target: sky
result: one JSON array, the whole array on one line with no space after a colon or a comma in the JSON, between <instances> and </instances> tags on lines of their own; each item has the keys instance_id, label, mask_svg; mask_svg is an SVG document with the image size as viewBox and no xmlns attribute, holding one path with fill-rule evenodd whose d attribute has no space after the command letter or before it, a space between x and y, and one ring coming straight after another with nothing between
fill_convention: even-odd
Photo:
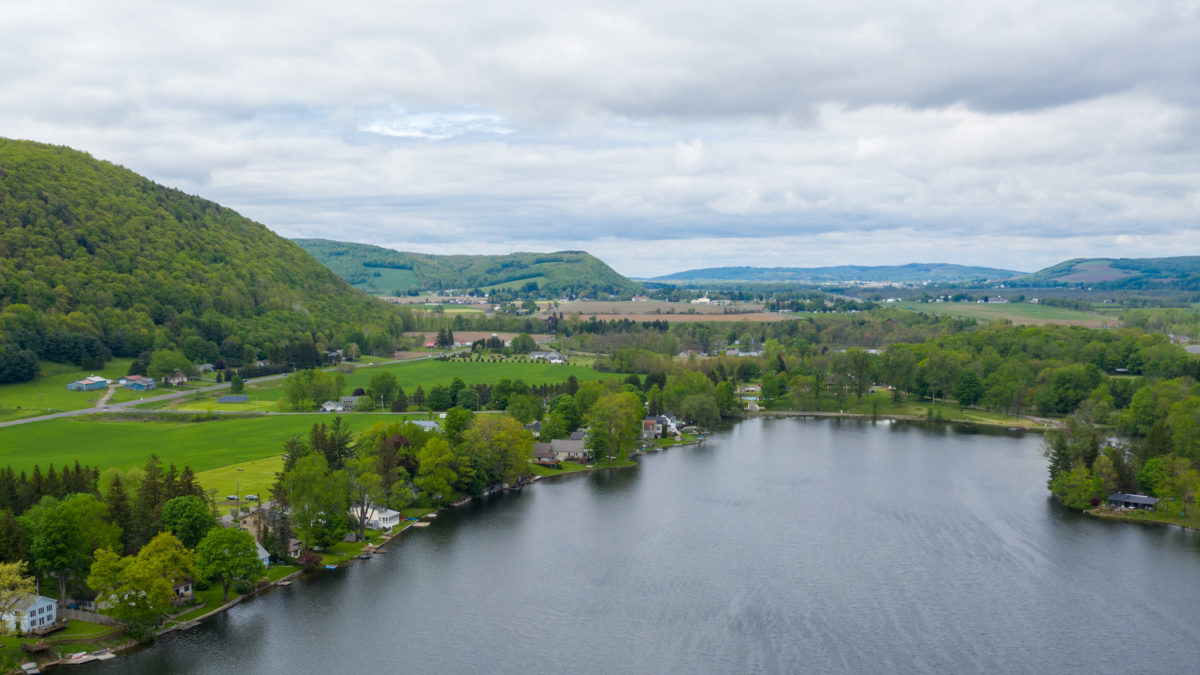
<instances>
[{"instance_id":1,"label":"sky","mask_svg":"<svg viewBox=\"0 0 1200 675\"><path fill-rule=\"evenodd\" d=\"M1039 0L772 2L560 2L356 1L342 2L5 0L0 18L0 136L72 146L176 188L228 205L285 237L317 237L433 253L587 250L627 276L647 277L700 267L866 265L945 262L1032 271L1073 257L1200 255L1200 0Z\"/></svg>"}]
</instances>

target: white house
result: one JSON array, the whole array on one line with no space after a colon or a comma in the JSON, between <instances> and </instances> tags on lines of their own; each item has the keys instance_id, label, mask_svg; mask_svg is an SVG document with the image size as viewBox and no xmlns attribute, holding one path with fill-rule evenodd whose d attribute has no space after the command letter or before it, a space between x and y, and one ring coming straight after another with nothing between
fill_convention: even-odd
<instances>
[{"instance_id":1,"label":"white house","mask_svg":"<svg viewBox=\"0 0 1200 675\"><path fill-rule=\"evenodd\" d=\"M256 541L255 544L257 557L264 567L268 567L270 564L270 557L268 552L260 543Z\"/></svg>"},{"instance_id":2,"label":"white house","mask_svg":"<svg viewBox=\"0 0 1200 675\"><path fill-rule=\"evenodd\" d=\"M18 630L25 634L47 628L57 622L58 618L57 604L54 600L40 595L22 594L15 604L12 610L0 614L0 622L4 622L10 630Z\"/></svg>"},{"instance_id":3,"label":"white house","mask_svg":"<svg viewBox=\"0 0 1200 675\"><path fill-rule=\"evenodd\" d=\"M371 529L377 529L385 531L389 531L399 524L401 515L399 512L382 507L372 505L369 509L366 516L366 525Z\"/></svg>"}]
</instances>

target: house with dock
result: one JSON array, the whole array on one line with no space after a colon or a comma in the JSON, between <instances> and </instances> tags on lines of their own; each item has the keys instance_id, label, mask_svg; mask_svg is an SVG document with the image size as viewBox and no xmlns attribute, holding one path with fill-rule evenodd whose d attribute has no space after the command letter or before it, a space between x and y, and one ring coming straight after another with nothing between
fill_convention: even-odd
<instances>
[{"instance_id":1,"label":"house with dock","mask_svg":"<svg viewBox=\"0 0 1200 675\"><path fill-rule=\"evenodd\" d=\"M1107 506L1114 508L1119 508L1141 510L1154 510L1159 502L1158 498L1137 494L1115 493L1107 498Z\"/></svg>"}]
</instances>

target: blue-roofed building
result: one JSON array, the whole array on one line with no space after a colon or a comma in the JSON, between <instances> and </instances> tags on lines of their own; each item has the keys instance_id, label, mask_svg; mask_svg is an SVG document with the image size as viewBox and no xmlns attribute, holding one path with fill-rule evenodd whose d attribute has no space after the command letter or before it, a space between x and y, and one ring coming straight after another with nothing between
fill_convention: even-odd
<instances>
[{"instance_id":1,"label":"blue-roofed building","mask_svg":"<svg viewBox=\"0 0 1200 675\"><path fill-rule=\"evenodd\" d=\"M144 391L151 390L156 388L156 384L153 378L135 374L126 376L117 381L118 383L129 389L137 391Z\"/></svg>"},{"instance_id":2,"label":"blue-roofed building","mask_svg":"<svg viewBox=\"0 0 1200 675\"><path fill-rule=\"evenodd\" d=\"M1107 500L1108 506L1116 508L1122 508L1142 510L1153 510L1159 501L1157 498L1144 495L1120 493L1116 493L1109 496Z\"/></svg>"},{"instance_id":3,"label":"blue-roofed building","mask_svg":"<svg viewBox=\"0 0 1200 675\"><path fill-rule=\"evenodd\" d=\"M71 391L87 391L107 388L109 381L103 377L92 375L87 378L75 381L67 384L67 389Z\"/></svg>"}]
</instances>

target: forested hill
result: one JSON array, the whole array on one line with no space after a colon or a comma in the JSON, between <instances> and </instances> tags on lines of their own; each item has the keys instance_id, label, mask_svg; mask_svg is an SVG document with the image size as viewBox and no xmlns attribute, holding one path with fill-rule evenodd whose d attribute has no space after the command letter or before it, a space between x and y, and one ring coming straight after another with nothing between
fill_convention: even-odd
<instances>
[{"instance_id":1,"label":"forested hill","mask_svg":"<svg viewBox=\"0 0 1200 675\"><path fill-rule=\"evenodd\" d=\"M409 291L451 289L491 291L497 290L554 295L596 296L601 294L628 295L640 292L641 288L586 252L564 251L549 253L513 253L505 255L438 255L402 252L376 246L318 239L296 239L297 243L328 268L356 287L374 295L403 295Z\"/></svg>"},{"instance_id":2,"label":"forested hill","mask_svg":"<svg viewBox=\"0 0 1200 675\"><path fill-rule=\"evenodd\" d=\"M820 283L839 283L856 282L889 283L954 282L972 280L998 280L1017 276L1024 273L1011 270L938 263L912 263L904 265L882 266L859 266L855 265L803 268L779 267L725 267L690 270L654 278L654 281L670 282L707 281L742 281Z\"/></svg>"},{"instance_id":3,"label":"forested hill","mask_svg":"<svg viewBox=\"0 0 1200 675\"><path fill-rule=\"evenodd\" d=\"M1081 286L1110 289L1153 289L1200 290L1200 255L1159 258L1118 258L1072 259L1041 270L1033 274L1012 279L1012 285L1023 286Z\"/></svg>"},{"instance_id":4,"label":"forested hill","mask_svg":"<svg viewBox=\"0 0 1200 675\"><path fill-rule=\"evenodd\" d=\"M375 327L378 332L398 331L398 317L392 308L351 288L292 242L218 204L155 183L128 170L69 148L0 138L0 348L16 345L49 359L77 361L78 353L46 353L96 350L96 337L113 356L131 356L156 347L182 347L186 340L201 340L210 357L214 348L234 366L245 357L265 356L284 343L323 343L341 332Z\"/></svg>"}]
</instances>

